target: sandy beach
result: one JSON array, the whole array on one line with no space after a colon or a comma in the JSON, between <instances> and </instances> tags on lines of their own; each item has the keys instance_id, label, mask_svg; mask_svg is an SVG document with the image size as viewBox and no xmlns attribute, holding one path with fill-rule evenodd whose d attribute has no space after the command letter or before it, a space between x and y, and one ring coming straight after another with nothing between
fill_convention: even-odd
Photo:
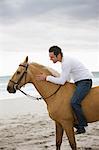
<instances>
[{"instance_id":1,"label":"sandy beach","mask_svg":"<svg viewBox=\"0 0 99 150\"><path fill-rule=\"evenodd\" d=\"M35 101L29 100L25 97L21 98L20 98L1 100L0 103L0 150L55 150L55 128L54 121L50 119L47 112L46 105L44 101ZM99 122L95 122L97 123L91 123L86 129L87 133L80 135L76 135L76 138L78 150L99 150ZM64 132L64 134L63 141L61 150L62 149L63 150L68 149L66 150L71 150L66 136Z\"/></svg>"}]
</instances>

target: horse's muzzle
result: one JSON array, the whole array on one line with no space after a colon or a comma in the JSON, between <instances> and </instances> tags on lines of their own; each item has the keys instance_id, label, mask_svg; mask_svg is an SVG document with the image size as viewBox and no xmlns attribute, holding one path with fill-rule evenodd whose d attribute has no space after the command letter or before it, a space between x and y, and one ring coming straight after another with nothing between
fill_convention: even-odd
<instances>
[{"instance_id":1,"label":"horse's muzzle","mask_svg":"<svg viewBox=\"0 0 99 150\"><path fill-rule=\"evenodd\" d=\"M16 90L13 86L13 88L8 85L7 87L7 91L10 93L16 93Z\"/></svg>"}]
</instances>

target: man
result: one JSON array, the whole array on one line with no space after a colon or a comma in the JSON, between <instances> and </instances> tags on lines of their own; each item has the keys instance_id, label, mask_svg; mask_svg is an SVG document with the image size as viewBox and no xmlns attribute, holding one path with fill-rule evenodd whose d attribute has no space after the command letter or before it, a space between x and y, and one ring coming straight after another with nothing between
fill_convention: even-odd
<instances>
[{"instance_id":1,"label":"man","mask_svg":"<svg viewBox=\"0 0 99 150\"><path fill-rule=\"evenodd\" d=\"M82 110L81 105L82 100L83 100L90 90L92 85L92 78L93 76L91 72L79 61L73 58L69 57L67 57L63 56L63 54L61 48L57 46L51 46L49 50L49 56L51 61L52 59L53 63L61 62L61 67L62 71L60 75L60 77L48 76L47 76L44 74L37 75L37 79L40 80L45 80L53 83L58 84L64 85L66 81L68 81L70 78L74 80L74 82L76 85L76 89L71 100L71 105L73 109L75 114L76 114L78 121L78 125L74 126L77 128L76 134L86 133L85 127L87 126L87 122Z\"/></svg>"}]
</instances>

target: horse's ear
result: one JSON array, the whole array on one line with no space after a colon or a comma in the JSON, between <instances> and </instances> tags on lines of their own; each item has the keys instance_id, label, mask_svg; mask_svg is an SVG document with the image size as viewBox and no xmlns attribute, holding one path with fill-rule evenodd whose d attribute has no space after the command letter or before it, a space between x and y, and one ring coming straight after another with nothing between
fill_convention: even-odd
<instances>
[{"instance_id":1,"label":"horse's ear","mask_svg":"<svg viewBox=\"0 0 99 150\"><path fill-rule=\"evenodd\" d=\"M26 58L26 62L28 62L28 55Z\"/></svg>"},{"instance_id":2,"label":"horse's ear","mask_svg":"<svg viewBox=\"0 0 99 150\"><path fill-rule=\"evenodd\" d=\"M28 60L28 56L27 55L24 62L26 62L27 64Z\"/></svg>"}]
</instances>

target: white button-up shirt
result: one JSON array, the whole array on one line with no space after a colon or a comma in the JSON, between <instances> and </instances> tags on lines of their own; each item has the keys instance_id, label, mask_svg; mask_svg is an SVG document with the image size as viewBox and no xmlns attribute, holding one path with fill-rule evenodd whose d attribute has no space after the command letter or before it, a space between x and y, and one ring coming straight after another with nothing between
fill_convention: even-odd
<instances>
[{"instance_id":1,"label":"white button-up shirt","mask_svg":"<svg viewBox=\"0 0 99 150\"><path fill-rule=\"evenodd\" d=\"M60 76L58 77L51 76L47 76L46 81L53 82L51 83L59 84L63 85L66 81L70 81L71 78L74 82L75 82L86 79L92 79L93 75L92 74L84 65L85 64L83 64L79 61L73 58L66 56L62 58L61 67L61 71L62 69Z\"/></svg>"}]
</instances>

